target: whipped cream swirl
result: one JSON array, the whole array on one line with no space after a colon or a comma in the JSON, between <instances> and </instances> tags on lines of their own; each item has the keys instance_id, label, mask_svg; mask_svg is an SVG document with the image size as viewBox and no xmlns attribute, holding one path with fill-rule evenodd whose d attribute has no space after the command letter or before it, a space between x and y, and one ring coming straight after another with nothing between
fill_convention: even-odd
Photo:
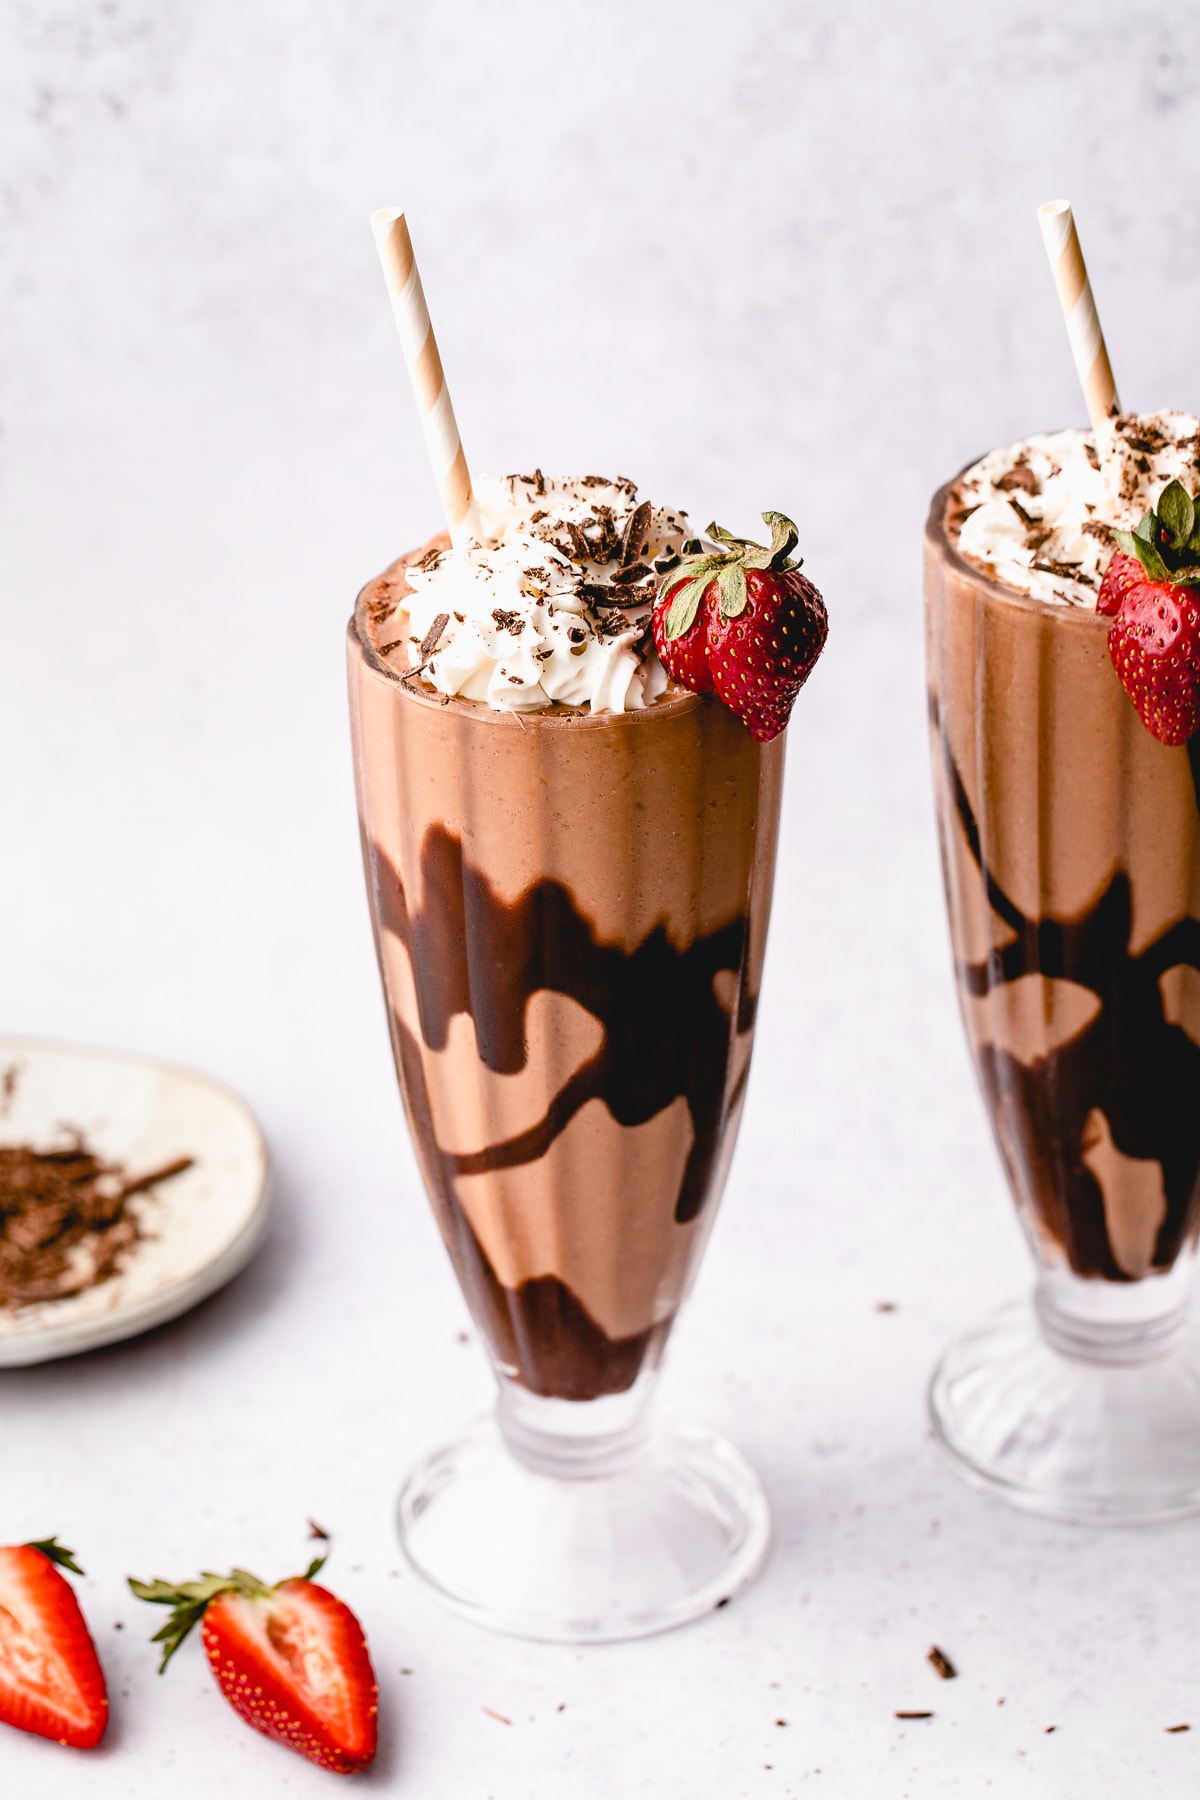
<instances>
[{"instance_id":1,"label":"whipped cream swirl","mask_svg":"<svg viewBox=\"0 0 1200 1800\"><path fill-rule=\"evenodd\" d=\"M1074 430L1038 435L994 451L966 471L953 486L946 525L961 554L1012 587L1041 600L1094 608L1105 570L1114 550L1113 528L1131 529L1172 479L1179 479L1192 495L1200 488L1200 421L1184 412L1163 411L1145 415L1127 415L1103 425L1100 435Z\"/></svg>"},{"instance_id":2,"label":"whipped cream swirl","mask_svg":"<svg viewBox=\"0 0 1200 1800\"><path fill-rule=\"evenodd\" d=\"M532 711L558 704L616 711L641 709L651 703L668 685L649 630L659 576L674 564L688 533L686 513L640 503L632 481L594 477L556 479L535 474L481 479L475 486L483 539L460 550L432 548L404 569L411 589L379 632L383 647L444 694L485 702L496 710Z\"/></svg>"}]
</instances>

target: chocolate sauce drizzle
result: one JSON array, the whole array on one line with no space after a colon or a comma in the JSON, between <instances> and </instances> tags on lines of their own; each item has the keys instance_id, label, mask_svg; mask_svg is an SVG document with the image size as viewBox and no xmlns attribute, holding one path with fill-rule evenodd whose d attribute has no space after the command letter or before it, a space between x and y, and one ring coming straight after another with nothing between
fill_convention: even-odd
<instances>
[{"instance_id":1,"label":"chocolate sauce drizzle","mask_svg":"<svg viewBox=\"0 0 1200 1800\"><path fill-rule=\"evenodd\" d=\"M526 1064L525 1011L532 994L544 988L571 997L601 1022L604 1037L598 1050L551 1099L544 1117L528 1130L473 1154L447 1152L437 1143L419 1047L402 1021L392 1018L395 1047L423 1171L457 1242L459 1272L469 1297L482 1309L496 1351L534 1392L584 1399L630 1386L652 1344L665 1338L666 1326L616 1342L609 1340L566 1286L552 1275L525 1282L517 1293L502 1288L456 1199L454 1178L514 1167L538 1160L584 1104L598 1097L624 1128L643 1124L683 1096L695 1133L675 1203L676 1222L693 1221L705 1204L727 1125L741 1098L742 1081L729 1089L729 1067L735 1036L752 1028L757 1003L747 977L748 926L743 916L679 949L659 925L631 952L603 942L565 884L549 879L536 882L509 904L465 856L461 842L439 825L429 827L421 846L422 908L410 914L399 874L378 844L368 846L379 926L407 946L414 975L421 1036L432 1051L445 1049L451 1018L462 1012L472 1017L481 1063L494 1074L515 1074ZM737 1000L732 1018L715 997L714 977L722 971L735 975Z\"/></svg>"},{"instance_id":2,"label":"chocolate sauce drizzle","mask_svg":"<svg viewBox=\"0 0 1200 1800\"><path fill-rule=\"evenodd\" d=\"M979 1042L972 1046L1003 1158L1015 1161L1014 1182L1064 1249L1075 1273L1117 1281L1132 1279L1116 1262L1108 1236L1101 1187L1083 1161L1085 1122L1095 1108L1105 1114L1116 1148L1129 1157L1159 1162L1168 1209L1155 1243L1152 1267L1170 1269L1200 1210L1200 1046L1165 1016L1160 976L1180 965L1200 972L1200 921L1186 915L1137 955L1131 954L1132 894L1129 874L1119 869L1095 904L1075 918L1027 918L985 864L976 818L932 696L931 718L938 735L958 820L993 911L1017 935L978 963L957 962L957 977L964 993L976 998L1030 974L1070 981L1094 993L1102 1004L1094 1020L1067 1042L1026 1065L998 1046ZM1200 811L1200 739L1187 746Z\"/></svg>"}]
</instances>

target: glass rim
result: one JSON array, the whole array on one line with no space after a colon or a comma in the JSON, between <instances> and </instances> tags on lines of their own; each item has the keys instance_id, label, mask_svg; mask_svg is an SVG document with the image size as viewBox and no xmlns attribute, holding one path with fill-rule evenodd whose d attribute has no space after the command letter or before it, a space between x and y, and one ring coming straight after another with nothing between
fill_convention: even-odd
<instances>
[{"instance_id":1,"label":"glass rim","mask_svg":"<svg viewBox=\"0 0 1200 1800\"><path fill-rule=\"evenodd\" d=\"M957 572L996 599L1021 611L1037 614L1068 627L1107 633L1110 621L1091 607L1077 605L1067 601L1047 601L1009 584L963 556L951 541L945 527L945 513L951 491L968 469L975 466L976 458L937 490L932 499L925 529L925 543Z\"/></svg>"}]
</instances>

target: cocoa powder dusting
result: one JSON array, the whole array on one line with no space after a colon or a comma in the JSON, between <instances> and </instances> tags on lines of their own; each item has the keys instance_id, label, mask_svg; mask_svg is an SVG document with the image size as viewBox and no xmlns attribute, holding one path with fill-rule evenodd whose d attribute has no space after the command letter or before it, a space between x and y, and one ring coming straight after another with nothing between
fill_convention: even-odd
<instances>
[{"instance_id":1,"label":"cocoa powder dusting","mask_svg":"<svg viewBox=\"0 0 1200 1800\"><path fill-rule=\"evenodd\" d=\"M41 1151L28 1144L0 1146L0 1311L78 1294L113 1277L143 1235L137 1215L127 1204L131 1197L191 1166L193 1158L183 1156L154 1171L131 1178L120 1164L105 1162L90 1149L79 1133L73 1133L62 1148Z\"/></svg>"}]
</instances>

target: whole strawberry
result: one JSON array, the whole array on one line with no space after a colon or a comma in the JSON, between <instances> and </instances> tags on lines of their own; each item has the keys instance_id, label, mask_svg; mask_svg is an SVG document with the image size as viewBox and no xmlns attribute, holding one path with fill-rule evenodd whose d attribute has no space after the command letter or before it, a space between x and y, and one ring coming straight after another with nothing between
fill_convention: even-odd
<instances>
[{"instance_id":1,"label":"whole strawberry","mask_svg":"<svg viewBox=\"0 0 1200 1800\"><path fill-rule=\"evenodd\" d=\"M268 1587L248 1571L235 1568L227 1577L204 1572L197 1581L180 1583L128 1581L136 1598L172 1607L171 1617L151 1641L164 1644L160 1673L193 1627L203 1619L201 1638L218 1686L235 1710L253 1727L324 1768L340 1773L359 1772L373 1761L377 1740L377 1686L362 1628L348 1607L313 1579L324 1564L324 1557L311 1563L305 1574Z\"/></svg>"},{"instance_id":2,"label":"whole strawberry","mask_svg":"<svg viewBox=\"0 0 1200 1800\"><path fill-rule=\"evenodd\" d=\"M737 537L713 523L707 532L719 547L706 552L696 539L686 544L680 563L664 575L652 616L656 649L670 677L695 693L712 691L744 722L752 738L766 743L784 730L797 696L824 645L829 627L823 599L790 554L799 538L795 525L782 514L770 512L761 515L773 534L769 548Z\"/></svg>"},{"instance_id":3,"label":"whole strawberry","mask_svg":"<svg viewBox=\"0 0 1200 1800\"><path fill-rule=\"evenodd\" d=\"M81 1573L72 1553L52 1539L0 1548L0 1720L17 1728L76 1748L92 1748L101 1740L108 1722L108 1702L104 1675L75 1593L59 1569Z\"/></svg>"},{"instance_id":4,"label":"whole strawberry","mask_svg":"<svg viewBox=\"0 0 1200 1800\"><path fill-rule=\"evenodd\" d=\"M1107 569L1097 601L1097 611L1113 618L1108 637L1109 654L1118 676L1148 730L1165 745L1181 746L1200 729L1200 526L1196 503L1178 481L1172 481L1133 532L1114 532L1119 546Z\"/></svg>"}]
</instances>

